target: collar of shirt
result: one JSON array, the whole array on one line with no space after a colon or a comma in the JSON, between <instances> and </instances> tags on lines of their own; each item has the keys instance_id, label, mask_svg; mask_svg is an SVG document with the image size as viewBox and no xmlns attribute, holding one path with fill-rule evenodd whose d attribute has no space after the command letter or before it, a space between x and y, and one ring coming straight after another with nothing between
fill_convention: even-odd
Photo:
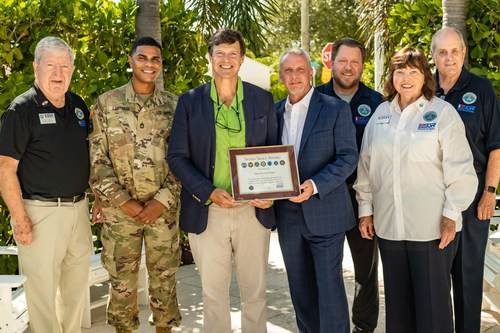
<instances>
[{"instance_id":1,"label":"collar of shirt","mask_svg":"<svg viewBox=\"0 0 500 333\"><path fill-rule=\"evenodd\" d=\"M424 96L425 95L421 95L416 101L407 106L404 110L408 111L415 110L421 113L423 113L426 107L429 102ZM390 103L390 110L391 112L402 113L402 111L399 105L399 95L396 95L392 101Z\"/></svg>"},{"instance_id":2,"label":"collar of shirt","mask_svg":"<svg viewBox=\"0 0 500 333\"><path fill-rule=\"evenodd\" d=\"M310 102L314 89L312 86L311 88L307 94L297 103L294 104L297 104L302 105L306 110L308 109ZM288 96L286 100L285 107L285 111L290 111L292 108L293 104L290 103L289 96Z\"/></svg>"},{"instance_id":3,"label":"collar of shirt","mask_svg":"<svg viewBox=\"0 0 500 333\"><path fill-rule=\"evenodd\" d=\"M155 107L161 105L166 104L167 100L165 95L161 93L161 91L156 85L154 91L149 99L145 104L139 97L134 90L131 79L126 86L126 101L130 103L138 103L141 107L150 106Z\"/></svg>"},{"instance_id":4,"label":"collar of shirt","mask_svg":"<svg viewBox=\"0 0 500 333\"><path fill-rule=\"evenodd\" d=\"M235 95L233 98L231 105L235 107L240 107L235 105L236 97L237 94L238 98L238 103L241 104L244 98L243 86L242 81L240 77L238 77L237 90ZM210 92L210 96L213 102L215 107L219 106L219 103L223 103L226 101L220 101L217 92L214 79L212 79L211 82Z\"/></svg>"},{"instance_id":5,"label":"collar of shirt","mask_svg":"<svg viewBox=\"0 0 500 333\"><path fill-rule=\"evenodd\" d=\"M50 101L49 101L41 90L36 83L35 83L33 87L34 88L35 96L35 100L38 106L41 107L50 107L54 109L56 109ZM70 94L68 90L65 94L65 106L63 107L68 107L70 110L73 104L73 101Z\"/></svg>"},{"instance_id":6,"label":"collar of shirt","mask_svg":"<svg viewBox=\"0 0 500 333\"><path fill-rule=\"evenodd\" d=\"M459 76L459 77L452 88L451 88L445 96L448 95L455 90L461 90L465 88L469 83L471 75L471 73L463 67ZM436 69L436 71L434 75L436 83L436 91L439 98L441 96L439 95L444 95L444 93L441 88L439 82L439 73Z\"/></svg>"},{"instance_id":7,"label":"collar of shirt","mask_svg":"<svg viewBox=\"0 0 500 333\"><path fill-rule=\"evenodd\" d=\"M300 146L303 129L307 115L307 113L312 95L314 91L314 88L311 88L307 94L298 102L292 105L290 102L288 96L285 104L285 108L283 125L282 141L284 144L288 144L295 145L294 150L297 157L299 156Z\"/></svg>"}]
</instances>

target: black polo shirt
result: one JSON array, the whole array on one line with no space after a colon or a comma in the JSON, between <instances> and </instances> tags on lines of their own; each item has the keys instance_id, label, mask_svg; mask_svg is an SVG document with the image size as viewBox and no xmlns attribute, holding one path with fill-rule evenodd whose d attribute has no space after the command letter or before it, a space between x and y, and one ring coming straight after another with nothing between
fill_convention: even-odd
<instances>
[{"instance_id":1,"label":"black polo shirt","mask_svg":"<svg viewBox=\"0 0 500 333\"><path fill-rule=\"evenodd\" d=\"M486 172L489 153L493 150L500 149L500 103L495 91L490 81L486 78L471 73L463 68L458 80L445 96L439 85L439 74L436 70L435 76L437 87L437 96L452 104L459 114L464 123L466 130L466 136L473 154L474 160L474 166L477 173L481 173Z\"/></svg>"},{"instance_id":2,"label":"black polo shirt","mask_svg":"<svg viewBox=\"0 0 500 333\"><path fill-rule=\"evenodd\" d=\"M60 109L56 108L47 100L42 92L35 86L15 99L8 107L2 116L2 121L0 127L0 155L8 156L20 161L17 172L22 192L28 194L34 194L46 197L70 197L82 193L87 189L90 169L87 136L89 120L89 112L83 100L76 94L67 92L65 98L66 106Z\"/></svg>"},{"instance_id":3,"label":"black polo shirt","mask_svg":"<svg viewBox=\"0 0 500 333\"><path fill-rule=\"evenodd\" d=\"M383 96L378 92L369 88L360 81L358 89L353 96L349 104L351 109L352 117L353 122L356 128L356 138L359 153L365 128L369 120L377 108L383 101ZM330 79L330 81L323 85L316 87L317 90L321 93L332 96L336 98L341 99L335 92L333 89L333 79ZM347 184L353 184L356 179L356 170L346 181Z\"/></svg>"}]
</instances>

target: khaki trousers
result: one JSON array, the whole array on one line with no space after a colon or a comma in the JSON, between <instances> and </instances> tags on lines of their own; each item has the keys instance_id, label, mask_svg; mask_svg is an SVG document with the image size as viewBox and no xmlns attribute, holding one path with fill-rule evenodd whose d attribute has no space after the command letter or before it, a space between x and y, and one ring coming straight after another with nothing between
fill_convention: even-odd
<instances>
[{"instance_id":1,"label":"khaki trousers","mask_svg":"<svg viewBox=\"0 0 500 333\"><path fill-rule=\"evenodd\" d=\"M241 300L241 308L242 316L241 321L242 333L266 333L266 273L268 262L270 230L262 226L255 216L255 208L247 204L232 208L222 208L213 203L209 209L207 230L198 235L193 233L189 233L190 244L196 264L200 272L203 291L204 317L203 333L231 333L230 298L229 291L231 280L232 263L234 259Z\"/></svg>"},{"instance_id":2,"label":"khaki trousers","mask_svg":"<svg viewBox=\"0 0 500 333\"><path fill-rule=\"evenodd\" d=\"M88 200L83 200L77 203L69 203L45 202L34 200L24 200L24 205L28 215L33 224L33 242L29 245L18 245L20 265L23 274L27 276L25 287L30 323L30 329L32 333L76 333L81 332L81 325L84 303L84 297L89 275L90 258L92 246Z\"/></svg>"}]
</instances>

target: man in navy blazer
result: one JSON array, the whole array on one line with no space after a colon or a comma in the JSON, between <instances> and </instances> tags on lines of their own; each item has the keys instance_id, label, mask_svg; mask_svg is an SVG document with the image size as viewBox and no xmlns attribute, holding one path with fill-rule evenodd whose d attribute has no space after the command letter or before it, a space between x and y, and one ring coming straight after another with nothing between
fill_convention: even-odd
<instances>
[{"instance_id":1,"label":"man in navy blazer","mask_svg":"<svg viewBox=\"0 0 500 333\"><path fill-rule=\"evenodd\" d=\"M273 98L269 92L240 80L237 74L244 59L245 47L243 38L237 30L221 29L209 39L209 58L212 64L213 80L180 96L173 121L167 157L171 171L182 182L180 224L183 230L189 233L189 241L202 281L204 309L204 333L231 333L229 290L233 257L240 289L242 316L242 332L266 332L266 276L269 248L270 229L276 226L272 201L255 199L245 203L236 203L231 194L231 181L229 167L228 149L254 146L277 145L277 124Z\"/></svg>"},{"instance_id":2,"label":"man in navy blazer","mask_svg":"<svg viewBox=\"0 0 500 333\"><path fill-rule=\"evenodd\" d=\"M356 168L358 156L355 135L355 129L350 117L349 104L316 91L311 87L312 73L310 58L307 52L300 49L289 49L280 59L280 77L288 92L288 98L276 103L278 122L278 139L281 144L295 144L302 193L297 197L276 202L278 233L288 277L292 300L296 313L297 323L300 333L349 333L349 322L348 305L342 275L342 263L345 232L356 225L352 206L345 182L347 178Z\"/></svg>"}]
</instances>

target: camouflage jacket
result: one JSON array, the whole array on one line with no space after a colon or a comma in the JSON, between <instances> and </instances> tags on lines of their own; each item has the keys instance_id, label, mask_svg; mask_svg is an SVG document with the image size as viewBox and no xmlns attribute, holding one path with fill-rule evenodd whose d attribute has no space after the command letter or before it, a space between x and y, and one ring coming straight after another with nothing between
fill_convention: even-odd
<instances>
[{"instance_id":1,"label":"camouflage jacket","mask_svg":"<svg viewBox=\"0 0 500 333\"><path fill-rule=\"evenodd\" d=\"M93 129L89 135L91 168L90 175L90 185L100 198L103 207L110 206L118 207L131 199L136 199L144 203L153 198L159 201L169 209L176 206L180 190L180 184L170 172L166 159L167 142L169 138L171 126L177 100L177 96L156 88L150 99L145 103L135 95L131 81L128 84L105 93L98 97L92 109L91 118Z\"/></svg>"}]
</instances>

